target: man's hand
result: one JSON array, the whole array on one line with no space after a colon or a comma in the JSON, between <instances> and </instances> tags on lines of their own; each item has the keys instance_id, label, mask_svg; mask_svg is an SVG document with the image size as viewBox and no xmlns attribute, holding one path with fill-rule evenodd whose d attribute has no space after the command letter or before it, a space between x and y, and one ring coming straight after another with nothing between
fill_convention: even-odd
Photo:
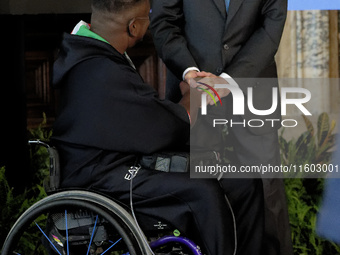
<instances>
[{"instance_id":1,"label":"man's hand","mask_svg":"<svg viewBox=\"0 0 340 255\"><path fill-rule=\"evenodd\" d=\"M188 83L190 85L191 85L190 83L192 79L198 78L209 77L217 77L217 76L209 72L205 72L205 71L200 72L195 70L191 70L187 72L184 78L184 81Z\"/></svg>"},{"instance_id":2,"label":"man's hand","mask_svg":"<svg viewBox=\"0 0 340 255\"><path fill-rule=\"evenodd\" d=\"M187 72L184 78L184 81L189 84L190 84L191 79L193 79L197 77L197 73L199 73L195 70L190 70L192 71Z\"/></svg>"},{"instance_id":3,"label":"man's hand","mask_svg":"<svg viewBox=\"0 0 340 255\"><path fill-rule=\"evenodd\" d=\"M226 88L214 88L216 84L227 84L228 82L224 79L220 77L210 73L204 72L197 72L197 77L191 80L190 86L195 87L200 90L202 91L206 90L210 92L212 96L213 94L214 100L211 96L207 97L207 104L208 104L212 105L220 99L218 97L222 98L228 96L230 92L230 90Z\"/></svg>"},{"instance_id":4,"label":"man's hand","mask_svg":"<svg viewBox=\"0 0 340 255\"><path fill-rule=\"evenodd\" d=\"M183 81L179 83L179 85L182 96L183 96L187 93L190 93L190 86L187 82Z\"/></svg>"},{"instance_id":5,"label":"man's hand","mask_svg":"<svg viewBox=\"0 0 340 255\"><path fill-rule=\"evenodd\" d=\"M195 123L197 118L198 109L200 108L200 101L202 92L194 88L187 83L183 81L179 84L182 95L182 98L179 103L180 104L186 109L190 117L191 121L191 125L192 127Z\"/></svg>"},{"instance_id":6,"label":"man's hand","mask_svg":"<svg viewBox=\"0 0 340 255\"><path fill-rule=\"evenodd\" d=\"M194 88L194 87L183 81L179 84L182 95L182 100L178 103L182 104L190 113L190 106L196 107L200 107L200 100L202 92L202 90L198 90ZM190 101L191 99L191 103Z\"/></svg>"}]
</instances>

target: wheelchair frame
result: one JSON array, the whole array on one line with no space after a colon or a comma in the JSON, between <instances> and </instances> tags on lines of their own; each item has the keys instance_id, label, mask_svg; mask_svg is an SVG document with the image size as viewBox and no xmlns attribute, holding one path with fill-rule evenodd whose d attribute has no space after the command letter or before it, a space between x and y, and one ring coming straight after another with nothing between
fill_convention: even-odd
<instances>
[{"instance_id":1,"label":"wheelchair frame","mask_svg":"<svg viewBox=\"0 0 340 255\"><path fill-rule=\"evenodd\" d=\"M151 250L174 242L182 244L188 248L193 255L200 255L202 254L198 246L193 242L185 237L169 236L165 236L152 242L148 243L144 234L140 229L138 224L130 213L113 199L97 193L93 191L87 191L75 189L64 191L59 191L60 181L60 174L59 155L57 149L39 140L28 140L29 145L34 144L43 146L48 149L50 164L49 168L50 176L47 192L55 192L39 201L34 204L23 213L12 227L3 245L1 255L10 255L12 246L16 243L23 231L32 221L36 217L43 213L55 210L61 206L67 206L88 209L104 217L119 234L124 241L129 251L127 254L136 255L151 255L155 253ZM69 255L68 244L67 239L67 250L65 254ZM65 217L67 222L67 214L65 210ZM48 240L48 238L44 232L40 230L45 236ZM54 249L61 255L55 246ZM92 235L89 246L91 245ZM50 239L49 242L53 245ZM65 228L67 229L67 223Z\"/></svg>"}]
</instances>

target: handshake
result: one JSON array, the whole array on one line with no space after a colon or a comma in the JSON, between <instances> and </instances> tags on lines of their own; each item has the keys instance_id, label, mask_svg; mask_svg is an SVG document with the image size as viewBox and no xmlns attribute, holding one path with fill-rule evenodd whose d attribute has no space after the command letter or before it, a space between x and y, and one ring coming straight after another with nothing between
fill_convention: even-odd
<instances>
[{"instance_id":1,"label":"handshake","mask_svg":"<svg viewBox=\"0 0 340 255\"><path fill-rule=\"evenodd\" d=\"M221 101L221 98L228 96L230 92L230 90L226 88L215 88L215 84L228 84L228 81L223 78L208 72L189 71L185 76L185 80L180 84L181 91L183 95L189 91L191 87L191 93L193 93L193 89L195 89L199 92L194 92L197 96L201 96L202 93L208 94L206 104L211 105L216 104L216 102Z\"/></svg>"}]
</instances>

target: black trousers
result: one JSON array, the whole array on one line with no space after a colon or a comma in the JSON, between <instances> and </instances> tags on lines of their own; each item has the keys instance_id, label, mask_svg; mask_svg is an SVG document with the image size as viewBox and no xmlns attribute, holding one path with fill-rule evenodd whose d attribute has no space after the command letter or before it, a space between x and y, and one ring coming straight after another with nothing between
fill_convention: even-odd
<instances>
[{"instance_id":1,"label":"black trousers","mask_svg":"<svg viewBox=\"0 0 340 255\"><path fill-rule=\"evenodd\" d=\"M291 239L291 235L286 197L284 184L282 174L279 173L274 175L277 178L266 178L265 174L262 179L263 185L265 212L264 210L265 220L265 227L263 247L263 255L293 255L293 248ZM229 128L236 158L238 162L236 164L251 165L262 165L280 166L281 164L278 137L278 133L274 132L263 135L254 135L246 128L241 127L237 127ZM232 116L237 121L241 121L239 116Z\"/></svg>"},{"instance_id":2,"label":"black trousers","mask_svg":"<svg viewBox=\"0 0 340 255\"><path fill-rule=\"evenodd\" d=\"M262 245L264 233L264 206L262 181L259 179L232 179L222 178L220 181L222 187L228 195L232 207L235 214L237 233L237 255L256 254L263 255Z\"/></svg>"},{"instance_id":3,"label":"black trousers","mask_svg":"<svg viewBox=\"0 0 340 255\"><path fill-rule=\"evenodd\" d=\"M261 255L261 244L263 229L263 203L262 184L261 180L223 180L222 184L215 179L190 179L189 173L166 173L158 171L141 169L133 180L133 202L136 216L149 215L170 223L202 247L205 254L210 255L233 255L235 247L235 230L231 211L226 199L225 194L235 209L238 254L244 254ZM127 172L112 171L110 191L115 198L127 204L129 203L129 181L123 179ZM143 222L139 223L143 229Z\"/></svg>"},{"instance_id":4,"label":"black trousers","mask_svg":"<svg viewBox=\"0 0 340 255\"><path fill-rule=\"evenodd\" d=\"M263 250L262 255L293 255L293 250L286 197L284 183L282 177L278 178L262 178L264 201L264 223ZM228 127L232 138L231 143L234 149L234 156L236 160L235 165L252 165L269 164L273 166L281 164L278 137L277 132L272 132L265 135L254 135L246 128L236 124L233 128ZM181 94L178 86L178 82L173 75L167 75L167 82L166 98L177 103L181 98ZM244 120L239 116L232 115L232 100L228 97L227 104L227 116L223 117L240 123ZM231 182L226 180L221 182ZM225 188L229 185L223 185ZM252 252L248 254L254 254ZM172 73L168 70L170 74Z\"/></svg>"}]
</instances>

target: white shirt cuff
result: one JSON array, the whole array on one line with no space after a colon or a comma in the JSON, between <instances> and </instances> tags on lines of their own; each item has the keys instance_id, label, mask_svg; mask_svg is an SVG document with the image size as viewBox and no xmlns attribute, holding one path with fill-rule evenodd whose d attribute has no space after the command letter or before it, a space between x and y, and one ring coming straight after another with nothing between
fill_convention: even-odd
<instances>
[{"instance_id":1,"label":"white shirt cuff","mask_svg":"<svg viewBox=\"0 0 340 255\"><path fill-rule=\"evenodd\" d=\"M199 72L200 70L196 67L190 67L186 69L185 68L185 72L184 70L182 77L182 80L185 80L185 76L188 72L193 70Z\"/></svg>"}]
</instances>

